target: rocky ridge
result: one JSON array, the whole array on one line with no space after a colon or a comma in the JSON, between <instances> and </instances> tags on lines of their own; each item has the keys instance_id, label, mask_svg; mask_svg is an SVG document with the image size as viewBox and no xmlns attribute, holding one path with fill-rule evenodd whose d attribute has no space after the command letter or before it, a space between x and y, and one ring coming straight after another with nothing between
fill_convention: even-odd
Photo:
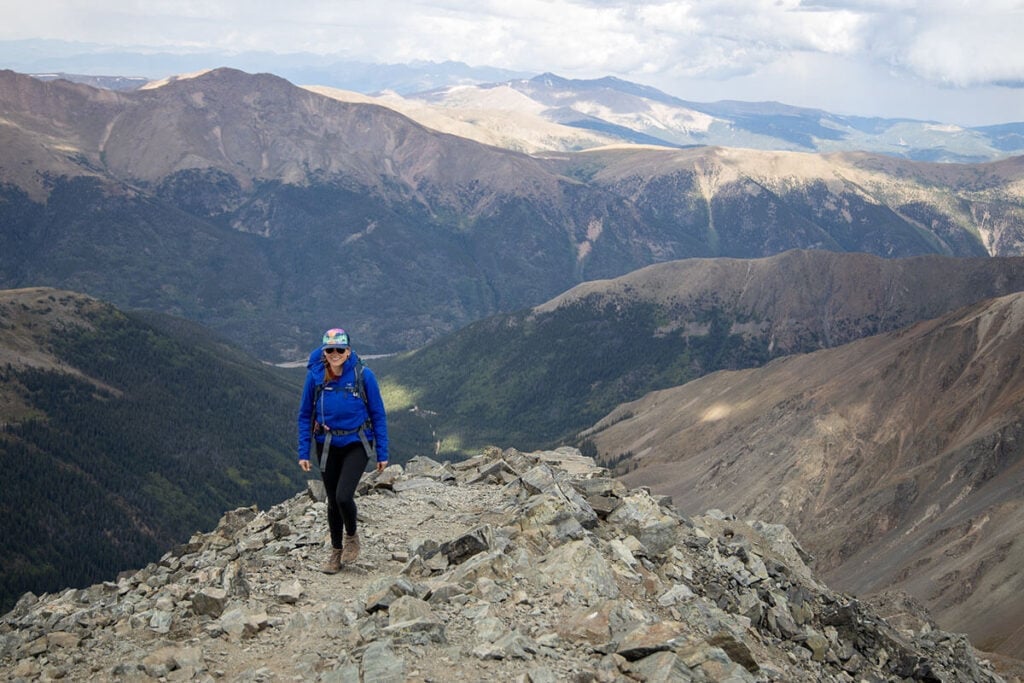
<instances>
[{"instance_id":1,"label":"rocky ridge","mask_svg":"<svg viewBox=\"0 0 1024 683\"><path fill-rule=\"evenodd\" d=\"M965 636L941 632L909 601L890 601L887 611L828 588L815 578L801 545L784 526L742 521L716 512L690 518L681 517L669 499L627 487L573 449L531 453L490 448L468 461L444 464L422 457L364 478L359 497L363 554L357 562L328 577L317 570L325 555L326 523L322 484L311 480L307 490L265 511L245 507L227 513L213 531L200 533L143 569L91 587L38 596L28 593L0 621L0 672L8 680L121 680L520 681L1001 681L988 663L977 658Z\"/></svg>"}]
</instances>

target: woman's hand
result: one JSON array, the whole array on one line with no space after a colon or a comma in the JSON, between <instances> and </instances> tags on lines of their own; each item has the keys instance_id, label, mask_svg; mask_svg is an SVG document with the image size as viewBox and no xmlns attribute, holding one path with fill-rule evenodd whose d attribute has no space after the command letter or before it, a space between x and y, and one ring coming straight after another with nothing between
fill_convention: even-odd
<instances>
[{"instance_id":1,"label":"woman's hand","mask_svg":"<svg viewBox=\"0 0 1024 683\"><path fill-rule=\"evenodd\" d=\"M383 472L383 471L388 465L388 461L378 461L376 464L376 470L378 473Z\"/></svg>"},{"instance_id":2,"label":"woman's hand","mask_svg":"<svg viewBox=\"0 0 1024 683\"><path fill-rule=\"evenodd\" d=\"M305 472L309 472L311 469L311 465L310 460L306 459L300 459L298 462L301 469Z\"/></svg>"}]
</instances>

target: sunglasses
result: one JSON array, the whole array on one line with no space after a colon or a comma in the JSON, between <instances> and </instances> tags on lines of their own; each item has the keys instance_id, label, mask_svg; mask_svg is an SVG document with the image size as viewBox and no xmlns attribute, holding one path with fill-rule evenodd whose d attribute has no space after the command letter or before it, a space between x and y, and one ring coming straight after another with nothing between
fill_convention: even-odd
<instances>
[{"instance_id":1,"label":"sunglasses","mask_svg":"<svg viewBox=\"0 0 1024 683\"><path fill-rule=\"evenodd\" d=\"M345 353L350 349L346 348L340 348L333 347L325 349L325 354L338 354L340 355Z\"/></svg>"}]
</instances>

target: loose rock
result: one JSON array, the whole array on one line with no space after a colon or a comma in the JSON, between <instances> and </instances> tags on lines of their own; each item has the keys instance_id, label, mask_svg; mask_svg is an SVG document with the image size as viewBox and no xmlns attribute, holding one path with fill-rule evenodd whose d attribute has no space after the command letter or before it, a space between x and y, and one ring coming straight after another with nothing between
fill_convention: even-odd
<instances>
[{"instance_id":1,"label":"loose rock","mask_svg":"<svg viewBox=\"0 0 1024 683\"><path fill-rule=\"evenodd\" d=\"M315 480L305 490L265 512L249 507L228 512L212 532L198 533L153 564L89 588L39 596L27 594L0 621L0 675L12 680L482 681L827 681L967 681L985 683L1001 680L962 635L945 633L895 599L891 624L868 604L830 589L814 576L811 559L786 527L738 520L719 512L683 519L667 499L627 488L574 449L530 453L490 448L468 461L444 464L422 457L365 478L359 490L361 560L332 576L318 570L328 550L324 492Z\"/></svg>"}]
</instances>

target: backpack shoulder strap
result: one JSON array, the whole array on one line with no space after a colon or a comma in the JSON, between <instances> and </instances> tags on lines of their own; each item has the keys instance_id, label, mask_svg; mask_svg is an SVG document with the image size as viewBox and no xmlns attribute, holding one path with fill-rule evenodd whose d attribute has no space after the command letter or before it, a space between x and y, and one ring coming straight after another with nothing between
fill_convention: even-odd
<instances>
[{"instance_id":1,"label":"backpack shoulder strap","mask_svg":"<svg viewBox=\"0 0 1024 683\"><path fill-rule=\"evenodd\" d=\"M367 406L368 408L368 399L366 394L363 376L365 365L361 358L359 359L355 367L356 388L360 397Z\"/></svg>"},{"instance_id":2,"label":"backpack shoulder strap","mask_svg":"<svg viewBox=\"0 0 1024 683\"><path fill-rule=\"evenodd\" d=\"M359 396L369 411L369 407L368 398L365 389L365 383L363 377L363 373L366 366L360 357L354 368L356 389ZM320 398L324 390L325 383L322 381L315 386L313 402L314 417L315 417L316 405Z\"/></svg>"}]
</instances>

